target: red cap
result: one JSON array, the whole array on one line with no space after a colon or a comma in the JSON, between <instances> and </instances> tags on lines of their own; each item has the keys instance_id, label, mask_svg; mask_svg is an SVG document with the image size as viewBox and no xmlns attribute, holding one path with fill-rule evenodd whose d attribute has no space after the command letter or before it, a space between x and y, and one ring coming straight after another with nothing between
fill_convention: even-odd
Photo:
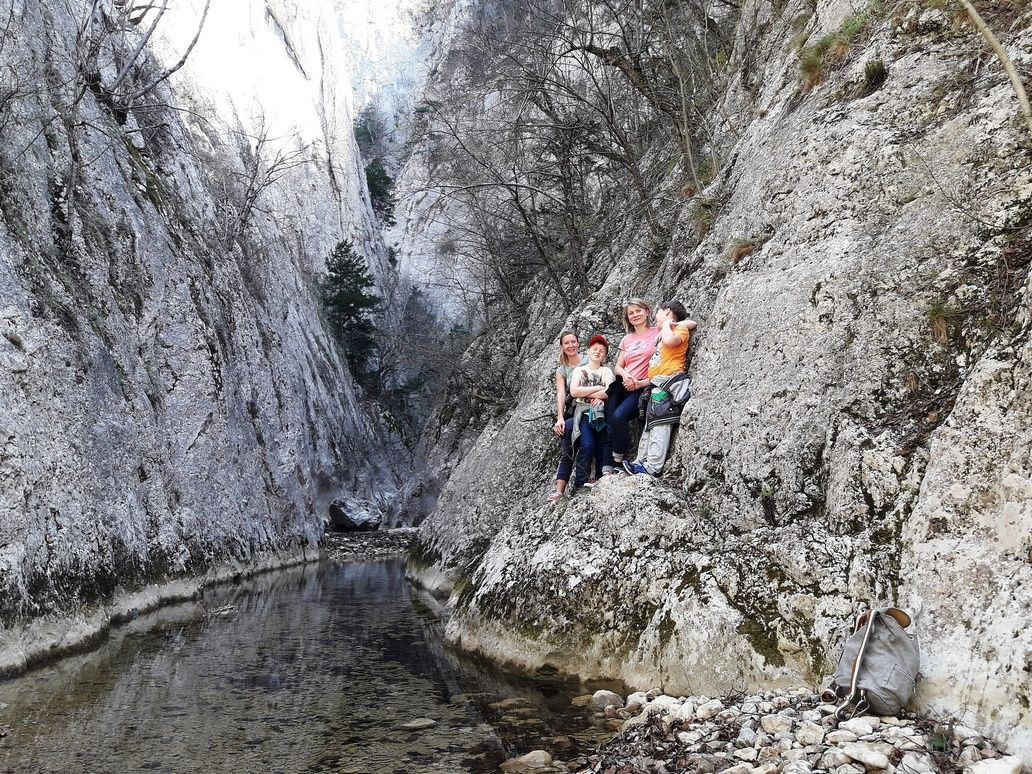
<instances>
[{"instance_id":1,"label":"red cap","mask_svg":"<svg viewBox=\"0 0 1032 774\"><path fill-rule=\"evenodd\" d=\"M609 345L607 340L604 335L597 334L592 336L589 342L588 347L592 346L597 343L603 344L606 348L608 350Z\"/></svg>"}]
</instances>

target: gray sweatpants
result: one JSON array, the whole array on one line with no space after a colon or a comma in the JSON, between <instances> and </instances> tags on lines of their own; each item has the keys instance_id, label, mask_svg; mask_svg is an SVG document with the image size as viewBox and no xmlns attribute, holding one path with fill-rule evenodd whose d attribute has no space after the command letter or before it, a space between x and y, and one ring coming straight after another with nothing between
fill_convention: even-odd
<instances>
[{"instance_id":1,"label":"gray sweatpants","mask_svg":"<svg viewBox=\"0 0 1032 774\"><path fill-rule=\"evenodd\" d=\"M643 465L650 474L657 476L661 473L665 462L670 443L673 428L673 424L661 424L653 427L643 433L639 442L637 459L634 461Z\"/></svg>"}]
</instances>

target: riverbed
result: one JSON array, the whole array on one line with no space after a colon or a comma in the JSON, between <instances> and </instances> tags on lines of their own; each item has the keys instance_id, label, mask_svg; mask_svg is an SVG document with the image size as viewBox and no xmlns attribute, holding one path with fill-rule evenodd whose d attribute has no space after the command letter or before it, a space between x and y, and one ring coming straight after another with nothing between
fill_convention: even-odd
<instances>
[{"instance_id":1,"label":"riverbed","mask_svg":"<svg viewBox=\"0 0 1032 774\"><path fill-rule=\"evenodd\" d=\"M69 774L105 772L285 772L334 772L338 774L391 774L489 772L510 756L542 748L567 761L583 754L613 731L605 720L572 703L573 697L598 687L509 674L451 651L442 640L443 623L431 600L405 581L402 561L346 562L328 560L265 574L242 584L208 589L199 600L162 608L115 629L100 646L0 683L0 771Z\"/></svg>"}]
</instances>

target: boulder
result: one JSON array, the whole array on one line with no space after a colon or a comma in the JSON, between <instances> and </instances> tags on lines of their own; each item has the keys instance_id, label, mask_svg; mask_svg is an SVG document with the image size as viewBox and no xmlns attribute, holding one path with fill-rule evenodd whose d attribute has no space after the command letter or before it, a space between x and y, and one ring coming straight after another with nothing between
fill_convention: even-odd
<instances>
[{"instance_id":1,"label":"boulder","mask_svg":"<svg viewBox=\"0 0 1032 774\"><path fill-rule=\"evenodd\" d=\"M332 528L342 531L370 531L377 530L382 522L383 514L377 507L367 501L357 499L337 498L330 503L329 510L329 523Z\"/></svg>"},{"instance_id":2,"label":"boulder","mask_svg":"<svg viewBox=\"0 0 1032 774\"><path fill-rule=\"evenodd\" d=\"M535 750L524 755L510 759L502 763L499 767L502 772L512 773L525 772L550 767L553 761L552 756L547 752L543 750Z\"/></svg>"}]
</instances>

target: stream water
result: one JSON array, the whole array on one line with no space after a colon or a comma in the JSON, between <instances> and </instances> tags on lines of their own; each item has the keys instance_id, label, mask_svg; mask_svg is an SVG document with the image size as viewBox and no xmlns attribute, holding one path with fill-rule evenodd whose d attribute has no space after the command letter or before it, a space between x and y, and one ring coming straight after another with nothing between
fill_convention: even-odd
<instances>
[{"instance_id":1,"label":"stream water","mask_svg":"<svg viewBox=\"0 0 1032 774\"><path fill-rule=\"evenodd\" d=\"M574 696L596 687L506 675L489 666L460 657L443 645L441 620L405 580L401 560L347 564L328 561L260 576L242 585L211 589L198 601L164 607L116 629L99 647L0 683L0 772L30 773L183 772L389 774L488 772L508 757L541 748L569 760L612 732L605 721L570 703ZM435 720L437 725L420 730L406 730L401 724L420 718Z\"/></svg>"}]
</instances>

